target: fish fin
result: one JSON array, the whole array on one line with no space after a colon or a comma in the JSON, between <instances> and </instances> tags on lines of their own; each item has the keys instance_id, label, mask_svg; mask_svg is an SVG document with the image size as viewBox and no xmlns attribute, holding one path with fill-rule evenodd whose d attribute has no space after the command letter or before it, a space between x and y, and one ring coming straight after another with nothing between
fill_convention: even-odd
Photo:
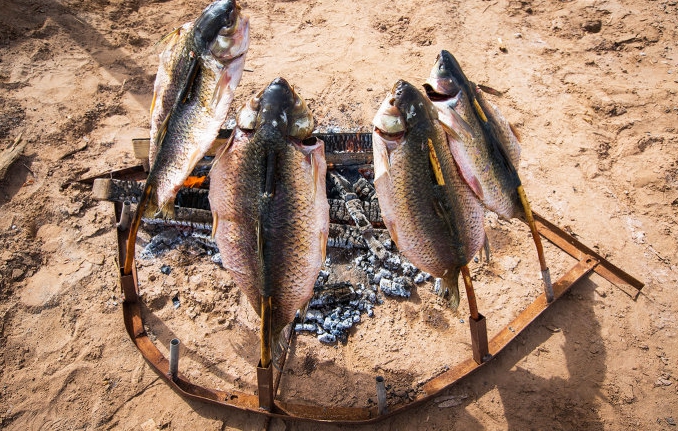
<instances>
[{"instance_id":1,"label":"fish fin","mask_svg":"<svg viewBox=\"0 0 678 431\"><path fill-rule=\"evenodd\" d=\"M230 87L230 83L232 78L228 67L224 67L223 69L218 72L217 84L214 91L210 104L213 108L217 106L224 97L232 98L232 91Z\"/></svg>"},{"instance_id":2,"label":"fish fin","mask_svg":"<svg viewBox=\"0 0 678 431\"><path fill-rule=\"evenodd\" d=\"M155 45L166 44L166 48L164 49L171 48L178 39L181 33L183 26L181 26L176 28L161 38Z\"/></svg>"},{"instance_id":3,"label":"fish fin","mask_svg":"<svg viewBox=\"0 0 678 431\"><path fill-rule=\"evenodd\" d=\"M175 205L175 201L173 197L167 201L163 206L156 211L155 217L159 217L163 219L175 219L175 211L174 207Z\"/></svg>"},{"instance_id":4,"label":"fish fin","mask_svg":"<svg viewBox=\"0 0 678 431\"><path fill-rule=\"evenodd\" d=\"M519 132L515 126L513 124L509 123L509 127L511 131L515 137L518 142L522 142L522 138Z\"/></svg>"},{"instance_id":5,"label":"fish fin","mask_svg":"<svg viewBox=\"0 0 678 431\"><path fill-rule=\"evenodd\" d=\"M216 211L212 211L212 218L213 220L212 224L211 239L214 240L216 236L218 228L219 219L218 214Z\"/></svg>"},{"instance_id":6,"label":"fish fin","mask_svg":"<svg viewBox=\"0 0 678 431\"><path fill-rule=\"evenodd\" d=\"M211 176L212 171L217 164L220 160L223 155L230 149L234 141L235 133L236 135L236 130L233 130L230 135L227 141L216 151L216 155L211 165L210 172L209 170L208 176Z\"/></svg>"},{"instance_id":7,"label":"fish fin","mask_svg":"<svg viewBox=\"0 0 678 431\"><path fill-rule=\"evenodd\" d=\"M374 169L374 173L375 181L385 175L386 175L388 181L390 181L390 158L388 150L388 144L385 140L375 133L373 135L373 141L375 138L380 140L379 145L373 145Z\"/></svg>"},{"instance_id":8,"label":"fish fin","mask_svg":"<svg viewBox=\"0 0 678 431\"><path fill-rule=\"evenodd\" d=\"M494 118L490 117L489 121L482 124L483 133L486 139L491 155L494 154L498 157L505 168L508 174L513 182L512 186L516 188L521 185L521 181L515 167L512 162L509 154L505 145L500 139L498 130L500 126Z\"/></svg>"},{"instance_id":9,"label":"fish fin","mask_svg":"<svg viewBox=\"0 0 678 431\"><path fill-rule=\"evenodd\" d=\"M510 152L508 147L509 143L501 139L501 135L512 134L518 139L517 135L515 135L514 129L509 125L509 130L506 130L506 126L497 118L498 111L487 102L481 94L478 94L477 101L480 106L484 106L486 111L489 115L486 122L481 123L483 135L488 143L488 148L491 154L497 154L493 157L498 157L505 166L506 170L512 177L515 187L521 184L516 168L510 156ZM509 121L503 120L507 123Z\"/></svg>"},{"instance_id":10,"label":"fish fin","mask_svg":"<svg viewBox=\"0 0 678 431\"><path fill-rule=\"evenodd\" d=\"M199 148L193 148L191 152L188 163L189 163L190 171L194 171L193 170L198 163L202 158L203 156Z\"/></svg>"},{"instance_id":11,"label":"fish fin","mask_svg":"<svg viewBox=\"0 0 678 431\"><path fill-rule=\"evenodd\" d=\"M490 244L489 239L486 234L485 236L483 246L479 252L481 262L482 260L482 251L486 252L485 253L486 262L489 263L491 254L490 253Z\"/></svg>"},{"instance_id":12,"label":"fish fin","mask_svg":"<svg viewBox=\"0 0 678 431\"><path fill-rule=\"evenodd\" d=\"M320 239L321 255L322 263L323 267L325 265L326 253L326 246L328 238L328 232L320 230L319 235Z\"/></svg>"},{"instance_id":13,"label":"fish fin","mask_svg":"<svg viewBox=\"0 0 678 431\"><path fill-rule=\"evenodd\" d=\"M473 105L475 109L477 115L480 120L484 123L485 123L489 120L488 119L483 110L478 103L475 97L473 99Z\"/></svg>"},{"instance_id":14,"label":"fish fin","mask_svg":"<svg viewBox=\"0 0 678 431\"><path fill-rule=\"evenodd\" d=\"M488 94L490 94L499 97L503 96L503 93L500 91L488 86L480 84L477 84L477 87L484 92Z\"/></svg>"},{"instance_id":15,"label":"fish fin","mask_svg":"<svg viewBox=\"0 0 678 431\"><path fill-rule=\"evenodd\" d=\"M448 271L448 273L442 277L441 282L441 290L440 290L443 294L447 293L448 297L448 305L451 309L455 310L459 307L460 299L460 295L458 281L459 276L460 272L460 268L456 267L451 271Z\"/></svg>"},{"instance_id":16,"label":"fish fin","mask_svg":"<svg viewBox=\"0 0 678 431\"><path fill-rule=\"evenodd\" d=\"M392 240L395 244L396 248L400 249L397 233L398 227L396 220L392 213L393 209L389 199L385 198L388 194L385 196L381 197L380 204L382 218L387 228L389 234ZM387 173L375 178L374 183L376 189L387 190L391 189L391 181L387 171Z\"/></svg>"},{"instance_id":17,"label":"fish fin","mask_svg":"<svg viewBox=\"0 0 678 431\"><path fill-rule=\"evenodd\" d=\"M484 200L484 193L480 181L476 176L474 172L473 165L465 153L460 150L464 145L464 144L459 135L453 130L441 123L443 129L446 132L448 145L452 154L454 160L460 174L466 183L472 190L480 200Z\"/></svg>"},{"instance_id":18,"label":"fish fin","mask_svg":"<svg viewBox=\"0 0 678 431\"><path fill-rule=\"evenodd\" d=\"M427 142L429 153L429 158L436 181L437 185L445 185L445 182L439 160L436 153L431 139L428 139Z\"/></svg>"},{"instance_id":19,"label":"fish fin","mask_svg":"<svg viewBox=\"0 0 678 431\"><path fill-rule=\"evenodd\" d=\"M442 109L438 109L438 113L440 122L458 135L461 135L468 140L474 139L474 132L471 126L458 114L454 108L446 106ZM433 103L436 105L440 107L439 103Z\"/></svg>"},{"instance_id":20,"label":"fish fin","mask_svg":"<svg viewBox=\"0 0 678 431\"><path fill-rule=\"evenodd\" d=\"M155 108L157 96L158 96L158 92L156 91L154 91L150 107L149 111L152 116L152 114Z\"/></svg>"},{"instance_id":21,"label":"fish fin","mask_svg":"<svg viewBox=\"0 0 678 431\"><path fill-rule=\"evenodd\" d=\"M163 143L167 133L169 121L172 113L171 109L166 117L160 125L157 132L155 139L156 157L160 153L159 148L160 149ZM148 160L151 167L155 166L155 160Z\"/></svg>"},{"instance_id":22,"label":"fish fin","mask_svg":"<svg viewBox=\"0 0 678 431\"><path fill-rule=\"evenodd\" d=\"M142 196L148 196L145 203L145 208L144 208L142 217L153 218L158 208L157 196L156 192L156 188L147 184L144 189L144 192Z\"/></svg>"},{"instance_id":23,"label":"fish fin","mask_svg":"<svg viewBox=\"0 0 678 431\"><path fill-rule=\"evenodd\" d=\"M196 53L190 52L190 61L186 80L183 85L179 94L178 100L181 104L185 104L191 97L193 88L199 69L199 60L195 54Z\"/></svg>"}]
</instances>

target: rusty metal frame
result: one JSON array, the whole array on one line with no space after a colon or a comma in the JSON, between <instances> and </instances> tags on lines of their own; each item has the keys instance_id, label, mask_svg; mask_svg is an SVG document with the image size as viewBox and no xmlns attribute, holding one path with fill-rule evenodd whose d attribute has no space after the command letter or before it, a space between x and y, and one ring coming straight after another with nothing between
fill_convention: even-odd
<instances>
[{"instance_id":1,"label":"rusty metal frame","mask_svg":"<svg viewBox=\"0 0 678 431\"><path fill-rule=\"evenodd\" d=\"M259 382L260 391L267 387L268 393L256 395L237 391L224 391L207 388L192 383L180 372L173 379L170 373L168 360L150 339L145 330L141 311L136 266L130 275L124 275L120 269L120 286L124 299L122 307L125 326L129 336L147 361L173 390L185 398L207 402L225 407L282 419L347 424L368 424L377 422L424 403L450 386L484 366L503 349L552 304L547 302L544 292L538 297L512 321L487 342L487 351L473 352L477 358L471 357L433 378L423 385L422 392L413 401L389 405L386 412L379 414L378 407L331 407L293 403L275 399L281 373L277 372L275 384L270 384L273 380L273 371L270 366L266 369L258 368L263 375ZM540 235L577 260L576 264L552 285L557 300L579 280L595 272L621 289L635 299L644 285L538 214L533 213ZM118 230L118 262L124 262L127 246L128 230ZM484 325L484 317L480 316L481 322L473 322L470 327L473 336L488 339ZM116 223L122 209L122 204L115 202Z\"/></svg>"},{"instance_id":2,"label":"rusty metal frame","mask_svg":"<svg viewBox=\"0 0 678 431\"><path fill-rule=\"evenodd\" d=\"M146 332L141 311L136 265L132 266L132 272L127 275L119 267L119 283L124 298L122 306L125 326L129 336L146 360L173 390L185 398L207 402L228 408L264 415L269 420L274 417L289 420L299 420L323 423L358 424L368 424L377 422L423 404L444 390L487 364L554 302L565 293L579 280L595 272L622 290L635 300L643 287L643 283L621 270L570 235L533 211L534 220L539 234L576 260L575 264L553 284L554 301L549 302L543 292L512 321L490 339L487 334L485 317L479 314L476 320L469 316L469 326L472 343L471 356L464 361L432 378L421 387L421 391L413 401L403 401L397 404L367 407L332 407L293 403L276 399L286 356L281 356L277 371L270 365L264 368L257 364L258 394L211 389L191 383L180 371L172 376L169 361L151 340ZM317 134L325 142L329 168L341 166L365 167L371 164L371 135L359 133ZM79 181L91 185L96 178L145 179L145 170L141 165ZM129 227L117 229L118 261L120 266L126 259ZM123 203L114 202L116 225L122 211ZM293 330L288 339L288 345L293 341ZM225 130L219 138L229 135Z\"/></svg>"}]
</instances>

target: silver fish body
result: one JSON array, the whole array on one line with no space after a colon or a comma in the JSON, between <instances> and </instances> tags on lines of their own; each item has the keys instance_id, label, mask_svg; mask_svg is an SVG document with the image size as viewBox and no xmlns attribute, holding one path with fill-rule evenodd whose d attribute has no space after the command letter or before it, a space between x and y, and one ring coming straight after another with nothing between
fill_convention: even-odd
<instances>
[{"instance_id":1,"label":"silver fish body","mask_svg":"<svg viewBox=\"0 0 678 431\"><path fill-rule=\"evenodd\" d=\"M459 301L458 278L461 267L467 264L479 250L485 239L483 224L483 209L477 197L461 177L447 144L446 135L437 117L437 112L429 100L410 84L404 81L398 81L382 104L374 120L373 144L375 175L374 183L384 221L400 252L419 268L443 280L444 285L452 295L451 304L456 307Z\"/></svg>"},{"instance_id":2,"label":"silver fish body","mask_svg":"<svg viewBox=\"0 0 678 431\"><path fill-rule=\"evenodd\" d=\"M455 58L448 52L443 50L438 57L425 86L427 95L437 109L441 121L445 126L451 151L460 168L462 176L487 208L505 219L510 219L523 214L523 209L516 189L521 183L517 173L517 168L520 157L520 146L517 138L509 124L499 111L482 97L478 88L466 78Z\"/></svg>"},{"instance_id":3,"label":"silver fish body","mask_svg":"<svg viewBox=\"0 0 678 431\"><path fill-rule=\"evenodd\" d=\"M174 210L174 198L194 167L210 148L226 118L244 68L245 56L249 43L249 19L243 15L234 0L218 0L208 6L196 20L185 24L166 37L166 47L160 55L160 62L155 82L153 102L151 108L151 122L149 159L151 167L146 186L151 188L150 200L145 213L152 217L156 212L171 216Z\"/></svg>"},{"instance_id":4,"label":"silver fish body","mask_svg":"<svg viewBox=\"0 0 678 431\"><path fill-rule=\"evenodd\" d=\"M323 142L309 137L313 128L313 119L304 102L284 79L278 78L239 111L232 141L219 151L217 160L210 174L211 181L209 197L214 219L214 235L222 257L223 264L255 310L260 314L262 297L272 297L272 330L274 338L294 318L297 310L303 308L312 296L314 284L325 258L325 249L329 227L329 208L325 188L326 165Z\"/></svg>"}]
</instances>

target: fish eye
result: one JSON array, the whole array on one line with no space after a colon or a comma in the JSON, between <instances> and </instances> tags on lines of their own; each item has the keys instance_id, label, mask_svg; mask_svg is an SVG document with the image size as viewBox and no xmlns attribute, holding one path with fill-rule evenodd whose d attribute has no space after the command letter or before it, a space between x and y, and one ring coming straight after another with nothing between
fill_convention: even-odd
<instances>
[{"instance_id":1,"label":"fish eye","mask_svg":"<svg viewBox=\"0 0 678 431\"><path fill-rule=\"evenodd\" d=\"M395 98L391 98L389 101L389 103L391 106L395 106Z\"/></svg>"}]
</instances>

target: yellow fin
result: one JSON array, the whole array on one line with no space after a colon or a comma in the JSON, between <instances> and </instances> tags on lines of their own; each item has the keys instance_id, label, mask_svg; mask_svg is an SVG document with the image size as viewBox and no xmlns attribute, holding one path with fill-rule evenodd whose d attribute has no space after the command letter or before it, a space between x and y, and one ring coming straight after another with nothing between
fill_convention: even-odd
<instances>
[{"instance_id":1,"label":"yellow fin","mask_svg":"<svg viewBox=\"0 0 678 431\"><path fill-rule=\"evenodd\" d=\"M513 124L509 123L509 127L511 131L514 135L517 141L520 142L521 142L522 138L519 132L515 126Z\"/></svg>"},{"instance_id":2,"label":"yellow fin","mask_svg":"<svg viewBox=\"0 0 678 431\"><path fill-rule=\"evenodd\" d=\"M181 32L182 28L183 27L177 27L177 28L170 32L162 38L156 43L156 47L158 45L165 44L167 45L165 49L169 48L176 43L177 39Z\"/></svg>"},{"instance_id":3,"label":"yellow fin","mask_svg":"<svg viewBox=\"0 0 678 431\"><path fill-rule=\"evenodd\" d=\"M220 160L223 155L229 150L232 145L234 141L234 137L236 133L235 128L231 133L227 141L222 146L217 149L216 155L212 163L209 171L208 176L211 177L212 171L217 164Z\"/></svg>"},{"instance_id":4,"label":"yellow fin","mask_svg":"<svg viewBox=\"0 0 678 431\"><path fill-rule=\"evenodd\" d=\"M439 160L437 156L431 140L429 138L427 142L429 151L429 156L433 171L438 185L445 185L445 183L442 171Z\"/></svg>"},{"instance_id":5,"label":"yellow fin","mask_svg":"<svg viewBox=\"0 0 678 431\"><path fill-rule=\"evenodd\" d=\"M158 92L154 91L149 112L150 112L152 116L152 114L154 110L156 102L157 94L157 93Z\"/></svg>"},{"instance_id":6,"label":"yellow fin","mask_svg":"<svg viewBox=\"0 0 678 431\"><path fill-rule=\"evenodd\" d=\"M480 118L483 122L487 122L488 120L484 112L480 106L475 98L474 97L473 104L475 109Z\"/></svg>"},{"instance_id":7,"label":"yellow fin","mask_svg":"<svg viewBox=\"0 0 678 431\"><path fill-rule=\"evenodd\" d=\"M172 112L171 110L163 121L158 129L155 139L156 148L161 148L167 132L168 126ZM150 165L152 166L155 164L155 160L149 160ZM160 151L156 151L156 157L159 152Z\"/></svg>"},{"instance_id":8,"label":"yellow fin","mask_svg":"<svg viewBox=\"0 0 678 431\"><path fill-rule=\"evenodd\" d=\"M327 235L323 232L321 231L319 232L321 249L322 264L323 268L325 266L326 252Z\"/></svg>"},{"instance_id":9,"label":"yellow fin","mask_svg":"<svg viewBox=\"0 0 678 431\"><path fill-rule=\"evenodd\" d=\"M218 217L218 213L216 211L212 211L213 221L213 223L211 235L211 239L214 240L217 232L219 219Z\"/></svg>"}]
</instances>

